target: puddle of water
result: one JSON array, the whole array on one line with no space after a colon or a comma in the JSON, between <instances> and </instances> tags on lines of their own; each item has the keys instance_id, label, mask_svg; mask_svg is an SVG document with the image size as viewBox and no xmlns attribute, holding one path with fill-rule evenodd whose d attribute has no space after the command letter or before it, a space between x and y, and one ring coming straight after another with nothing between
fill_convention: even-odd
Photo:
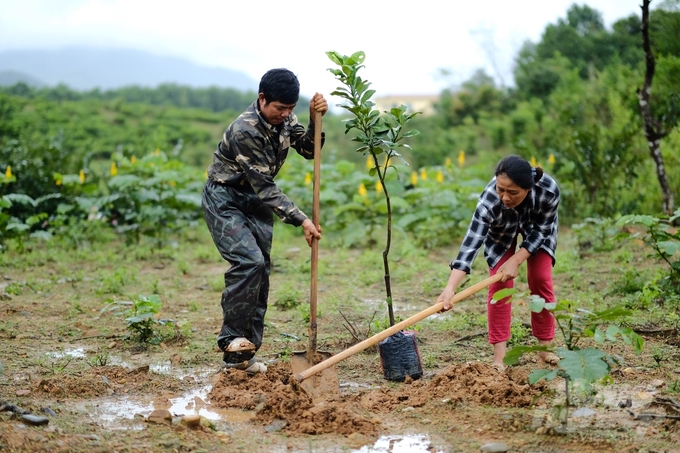
<instances>
[{"instance_id":1,"label":"puddle of water","mask_svg":"<svg viewBox=\"0 0 680 453\"><path fill-rule=\"evenodd\" d=\"M392 453L429 453L433 451L440 453L443 451L438 449L434 450L427 435L391 435L380 437L373 446L365 446L358 450L351 450L357 453Z\"/></svg>"},{"instance_id":2,"label":"puddle of water","mask_svg":"<svg viewBox=\"0 0 680 453\"><path fill-rule=\"evenodd\" d=\"M207 395L210 390L210 385L201 389L190 392L176 398L167 398L151 400L134 399L129 397L115 400L108 399L92 400L87 401L87 410L100 423L110 428L117 429L130 429L129 420L135 420L135 415L142 415L146 417L155 409L167 409L174 417L193 414L200 415L213 422L230 422L234 423L245 422L253 418L255 413L233 409L224 409L215 407L207 402ZM142 429L143 418L139 417L140 426L132 426L132 429Z\"/></svg>"},{"instance_id":3,"label":"puddle of water","mask_svg":"<svg viewBox=\"0 0 680 453\"><path fill-rule=\"evenodd\" d=\"M349 389L366 389L370 390L375 389L380 389L381 387L377 385L362 384L360 383L352 382L346 381L348 382L341 382L338 386L342 389L348 388Z\"/></svg>"},{"instance_id":4,"label":"puddle of water","mask_svg":"<svg viewBox=\"0 0 680 453\"><path fill-rule=\"evenodd\" d=\"M418 312L428 307L420 304L407 304L401 303L399 304L395 303L393 307L395 311L414 311ZM376 310L381 308L384 304L386 307L386 301L381 299L361 299L362 306L371 308Z\"/></svg>"},{"instance_id":5,"label":"puddle of water","mask_svg":"<svg viewBox=\"0 0 680 453\"><path fill-rule=\"evenodd\" d=\"M67 357L78 358L85 358L86 354L84 348L73 348L69 349L64 349L63 351L53 352L49 352L45 354L50 357L59 359Z\"/></svg>"},{"instance_id":6,"label":"puddle of water","mask_svg":"<svg viewBox=\"0 0 680 453\"><path fill-rule=\"evenodd\" d=\"M158 374L169 375L181 379L188 377L192 377L198 380L215 374L216 369L208 369L204 368L198 369L190 369L180 366L173 366L169 360L165 360L152 363L149 364L149 371ZM113 366L119 366L124 368L133 369L145 363L142 362L134 364L124 360L118 356L110 355L107 364Z\"/></svg>"}]
</instances>

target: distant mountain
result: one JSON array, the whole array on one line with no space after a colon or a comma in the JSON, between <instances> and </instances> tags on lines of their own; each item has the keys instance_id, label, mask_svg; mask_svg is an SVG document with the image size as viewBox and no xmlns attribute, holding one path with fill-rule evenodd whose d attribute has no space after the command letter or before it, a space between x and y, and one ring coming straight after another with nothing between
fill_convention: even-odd
<instances>
[{"instance_id":1,"label":"distant mountain","mask_svg":"<svg viewBox=\"0 0 680 453\"><path fill-rule=\"evenodd\" d=\"M3 79L11 80L12 74L27 77L19 80L35 86L31 81L42 85L55 86L61 83L75 90L90 90L96 88L104 90L133 85L152 88L164 83L172 83L194 87L202 87L215 86L225 88L232 88L242 91L256 91L259 83L242 72L219 67L203 66L182 58L157 55L142 51L129 49L104 49L77 47L70 47L56 50L16 50L0 51L0 74L11 74L0 78L0 85L9 85Z\"/></svg>"},{"instance_id":2,"label":"distant mountain","mask_svg":"<svg viewBox=\"0 0 680 453\"><path fill-rule=\"evenodd\" d=\"M0 86L10 86L22 82L30 86L34 87L39 88L45 85L43 82L25 73L11 70L4 71L0 71Z\"/></svg>"}]
</instances>

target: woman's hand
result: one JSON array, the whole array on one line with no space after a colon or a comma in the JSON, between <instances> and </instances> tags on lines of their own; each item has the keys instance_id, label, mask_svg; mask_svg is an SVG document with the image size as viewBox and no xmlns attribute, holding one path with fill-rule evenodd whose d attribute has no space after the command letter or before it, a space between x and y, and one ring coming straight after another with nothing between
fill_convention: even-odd
<instances>
[{"instance_id":1,"label":"woman's hand","mask_svg":"<svg viewBox=\"0 0 680 453\"><path fill-rule=\"evenodd\" d=\"M466 275L466 273L462 271L454 268L451 272L449 279L445 288L441 294L436 300L435 304L443 303L442 311L440 309L440 313L450 310L452 307L451 300L455 294L456 289L462 280Z\"/></svg>"},{"instance_id":2,"label":"woman's hand","mask_svg":"<svg viewBox=\"0 0 680 453\"><path fill-rule=\"evenodd\" d=\"M322 239L321 238L321 226L317 229L313 222L309 219L305 219L301 225L304 231L305 239L310 247L312 246L312 239L314 238L318 240Z\"/></svg>"},{"instance_id":3,"label":"woman's hand","mask_svg":"<svg viewBox=\"0 0 680 453\"><path fill-rule=\"evenodd\" d=\"M440 313L450 310L453 306L450 302L455 294L455 288L447 286L437 299L435 304L443 303L443 307L440 311Z\"/></svg>"},{"instance_id":4,"label":"woman's hand","mask_svg":"<svg viewBox=\"0 0 680 453\"><path fill-rule=\"evenodd\" d=\"M503 273L503 276L501 280L503 282L516 278L518 274L518 269L521 264L528 259L531 255L526 249L522 247L499 268L498 271Z\"/></svg>"}]
</instances>

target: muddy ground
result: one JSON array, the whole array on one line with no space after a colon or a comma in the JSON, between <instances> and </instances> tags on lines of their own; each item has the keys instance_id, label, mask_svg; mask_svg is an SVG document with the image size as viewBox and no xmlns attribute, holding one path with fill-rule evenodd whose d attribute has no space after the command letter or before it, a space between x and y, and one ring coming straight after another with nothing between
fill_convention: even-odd
<instances>
[{"instance_id":1,"label":"muddy ground","mask_svg":"<svg viewBox=\"0 0 680 453\"><path fill-rule=\"evenodd\" d=\"M182 253L122 253L114 247L110 254L74 254L37 247L31 253L4 258L0 320L0 452L207 452L212 451L313 452L471 452L493 447L520 452L680 452L679 422L673 401L679 401L680 359L677 330L647 324L639 329L647 341L644 354L637 356L624 344L609 345L607 351L622 358L606 383L575 393L566 427L556 417L556 407L564 401L564 381L527 383L530 370L546 366L532 357L501 372L490 366L490 349L485 337L483 294L474 295L447 313L419 323L417 337L424 374L420 379L394 383L383 378L378 352L374 346L339 363L335 369L340 383L337 391L315 400L293 383L289 355L307 348L307 328L298 308L280 309L292 295L306 302L308 263L305 249L294 243L277 248L264 345L258 354L270 368L265 375L249 376L243 371L222 369L214 338L218 328L221 275L226 269L209 245L199 239ZM359 252L322 251L319 293L319 348L336 354L378 330L375 321L384 314L382 273L356 272L368 259ZM414 260L407 273L395 273L394 293L398 316L403 319L429 307L446 280L448 255L442 251ZM164 307L156 318L175 321L175 333L157 344L136 342L120 316L100 310L110 301L125 301L137 295L159 293ZM556 269L556 289L570 297L588 293L605 298L615 270L605 270L593 255L571 269ZM528 321L527 304L516 302L513 317ZM473 281L485 276L478 270Z\"/></svg>"}]
</instances>

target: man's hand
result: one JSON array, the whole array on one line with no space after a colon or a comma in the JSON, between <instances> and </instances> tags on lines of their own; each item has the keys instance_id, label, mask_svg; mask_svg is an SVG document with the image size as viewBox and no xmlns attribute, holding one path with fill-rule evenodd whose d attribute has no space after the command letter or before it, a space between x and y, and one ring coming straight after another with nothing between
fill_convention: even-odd
<instances>
[{"instance_id":1,"label":"man's hand","mask_svg":"<svg viewBox=\"0 0 680 453\"><path fill-rule=\"evenodd\" d=\"M312 98L310 102L310 118L313 122L315 112L320 112L323 116L328 110L328 104L326 100L323 95L317 92Z\"/></svg>"},{"instance_id":2,"label":"man's hand","mask_svg":"<svg viewBox=\"0 0 680 453\"><path fill-rule=\"evenodd\" d=\"M305 240L311 248L312 243L312 239L315 238L320 241L321 237L321 226L317 229L313 222L309 219L305 219L301 225L304 231Z\"/></svg>"}]
</instances>

